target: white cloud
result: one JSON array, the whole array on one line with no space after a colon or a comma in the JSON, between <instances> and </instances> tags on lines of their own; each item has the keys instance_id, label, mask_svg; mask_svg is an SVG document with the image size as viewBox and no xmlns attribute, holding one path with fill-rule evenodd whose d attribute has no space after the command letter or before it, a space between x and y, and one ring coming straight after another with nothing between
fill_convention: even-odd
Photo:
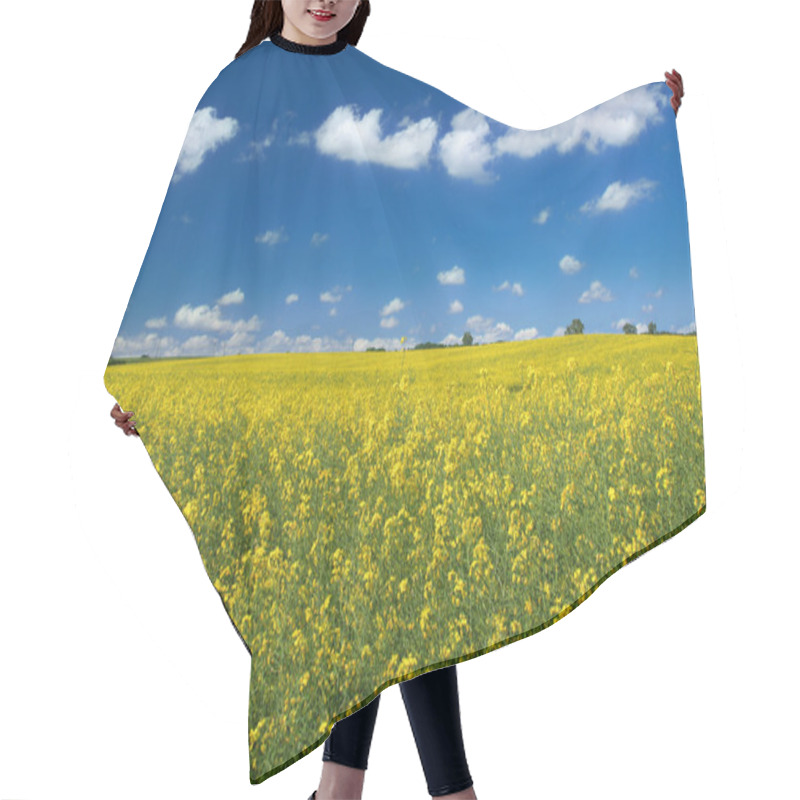
<instances>
[{"instance_id":1,"label":"white cloud","mask_svg":"<svg viewBox=\"0 0 800 800\"><path fill-rule=\"evenodd\" d=\"M285 352L292 343L292 338L281 329L275 331L259 343L259 348L261 352Z\"/></svg>"},{"instance_id":2,"label":"white cloud","mask_svg":"<svg viewBox=\"0 0 800 800\"><path fill-rule=\"evenodd\" d=\"M536 338L538 335L538 330L534 327L523 329L517 331L514 336L514 340L527 340Z\"/></svg>"},{"instance_id":3,"label":"white cloud","mask_svg":"<svg viewBox=\"0 0 800 800\"><path fill-rule=\"evenodd\" d=\"M255 237L255 241L259 243L265 243L270 245L274 245L288 240L288 236L284 232L283 226L281 229L277 230L266 231L265 233Z\"/></svg>"},{"instance_id":4,"label":"white cloud","mask_svg":"<svg viewBox=\"0 0 800 800\"><path fill-rule=\"evenodd\" d=\"M668 106L669 101L660 87L643 86L620 95L561 124L541 130L531 131L513 128L493 142L496 154L509 154L524 158L532 158L550 148L554 148L560 153L567 153L582 144L589 153L597 153L607 146L624 146L632 143L649 124L663 121L660 112L662 107Z\"/></svg>"},{"instance_id":5,"label":"white cloud","mask_svg":"<svg viewBox=\"0 0 800 800\"><path fill-rule=\"evenodd\" d=\"M393 316L381 319L380 323L381 327L386 328L391 328L395 327L398 323L397 318Z\"/></svg>"},{"instance_id":6,"label":"white cloud","mask_svg":"<svg viewBox=\"0 0 800 800\"><path fill-rule=\"evenodd\" d=\"M550 215L550 208L545 208L535 217L533 221L538 224L541 225L545 224L548 219Z\"/></svg>"},{"instance_id":7,"label":"white cloud","mask_svg":"<svg viewBox=\"0 0 800 800\"><path fill-rule=\"evenodd\" d=\"M459 313L463 312L464 308L463 304L457 299L450 303L448 310L448 313Z\"/></svg>"},{"instance_id":8,"label":"white cloud","mask_svg":"<svg viewBox=\"0 0 800 800\"><path fill-rule=\"evenodd\" d=\"M205 334L192 336L181 344L181 355L215 355L220 342L216 339Z\"/></svg>"},{"instance_id":9,"label":"white cloud","mask_svg":"<svg viewBox=\"0 0 800 800\"><path fill-rule=\"evenodd\" d=\"M430 152L438 132L437 124L430 116L413 123L407 116L398 124L399 130L390 135L383 137L380 121L384 109L374 108L359 118L355 105L338 106L314 133L317 150L321 153L349 161L375 163L402 169L418 169L427 164Z\"/></svg>"},{"instance_id":10,"label":"white cloud","mask_svg":"<svg viewBox=\"0 0 800 800\"><path fill-rule=\"evenodd\" d=\"M642 311L647 313L653 311L653 307L654 308L652 304L647 304L642 306Z\"/></svg>"},{"instance_id":11,"label":"white cloud","mask_svg":"<svg viewBox=\"0 0 800 800\"><path fill-rule=\"evenodd\" d=\"M559 266L562 271L567 274L575 274L585 265L571 255L566 255L559 261Z\"/></svg>"},{"instance_id":12,"label":"white cloud","mask_svg":"<svg viewBox=\"0 0 800 800\"><path fill-rule=\"evenodd\" d=\"M583 292L583 294L579 297L578 302L583 303L588 303L594 301L608 302L614 299L610 291L598 280L596 280L591 282L589 289Z\"/></svg>"},{"instance_id":13,"label":"white cloud","mask_svg":"<svg viewBox=\"0 0 800 800\"><path fill-rule=\"evenodd\" d=\"M239 126L237 120L232 117L218 118L214 107L208 106L195 112L192 119L181 150L172 180L176 182L186 175L195 172L203 162L207 154L214 151L222 144L230 140L236 135Z\"/></svg>"},{"instance_id":14,"label":"white cloud","mask_svg":"<svg viewBox=\"0 0 800 800\"><path fill-rule=\"evenodd\" d=\"M449 174L454 177L471 179L481 183L490 183L498 180L498 176L486 171L485 167L494 157L491 142L487 141L490 131L489 125L485 117L475 110L467 108L454 115L451 121L451 130L439 141L439 155Z\"/></svg>"},{"instance_id":15,"label":"white cloud","mask_svg":"<svg viewBox=\"0 0 800 800\"><path fill-rule=\"evenodd\" d=\"M238 287L237 289L227 293L218 299L217 303L222 306L234 304L241 304L244 300L244 294Z\"/></svg>"},{"instance_id":16,"label":"white cloud","mask_svg":"<svg viewBox=\"0 0 800 800\"><path fill-rule=\"evenodd\" d=\"M254 340L254 336L250 333L242 330L240 330L233 333L224 343L224 347L228 351L249 349L250 343Z\"/></svg>"},{"instance_id":17,"label":"white cloud","mask_svg":"<svg viewBox=\"0 0 800 800\"><path fill-rule=\"evenodd\" d=\"M592 201L588 201L581 206L580 210L587 213L601 213L605 211L620 211L634 204L648 195L657 184L657 182L642 178L634 182L626 184L616 181L608 185L600 197Z\"/></svg>"},{"instance_id":18,"label":"white cloud","mask_svg":"<svg viewBox=\"0 0 800 800\"><path fill-rule=\"evenodd\" d=\"M440 284L445 285L461 285L465 283L465 274L463 269L457 266L453 266L450 270L442 271L437 274L437 279Z\"/></svg>"},{"instance_id":19,"label":"white cloud","mask_svg":"<svg viewBox=\"0 0 800 800\"><path fill-rule=\"evenodd\" d=\"M248 320L227 320L222 318L220 306L216 305L212 307L205 305L193 307L188 304L183 304L174 315L173 324L178 328L216 332L225 332L256 331L260 329L260 322L258 316L254 315Z\"/></svg>"},{"instance_id":20,"label":"white cloud","mask_svg":"<svg viewBox=\"0 0 800 800\"><path fill-rule=\"evenodd\" d=\"M405 308L405 303L398 297L396 297L383 307L379 313L382 316L386 316L400 311Z\"/></svg>"},{"instance_id":21,"label":"white cloud","mask_svg":"<svg viewBox=\"0 0 800 800\"><path fill-rule=\"evenodd\" d=\"M409 348L413 348L416 342L412 340L407 339L405 343L401 343L399 338L388 339L384 338L375 338L371 339L361 338L357 338L353 343L352 350L364 352L369 347L384 348L387 350L399 350L403 347Z\"/></svg>"},{"instance_id":22,"label":"white cloud","mask_svg":"<svg viewBox=\"0 0 800 800\"><path fill-rule=\"evenodd\" d=\"M683 326L677 329L677 333L682 334L696 333L696 322L692 320L692 322L685 326Z\"/></svg>"},{"instance_id":23,"label":"white cloud","mask_svg":"<svg viewBox=\"0 0 800 800\"><path fill-rule=\"evenodd\" d=\"M652 292L648 293L648 297L649 296L657 298L661 297L663 293L663 287L660 287L656 292Z\"/></svg>"},{"instance_id":24,"label":"white cloud","mask_svg":"<svg viewBox=\"0 0 800 800\"><path fill-rule=\"evenodd\" d=\"M179 355L179 344L177 340L168 336L160 336L155 333L149 333L134 337L118 336L115 340L111 353L112 357L132 357L147 355L153 358Z\"/></svg>"},{"instance_id":25,"label":"white cloud","mask_svg":"<svg viewBox=\"0 0 800 800\"><path fill-rule=\"evenodd\" d=\"M493 287L493 291L499 291L510 290L514 295L519 296L523 296L524 292L522 288L521 283L517 282L512 284L507 280L506 280L497 287Z\"/></svg>"},{"instance_id":26,"label":"white cloud","mask_svg":"<svg viewBox=\"0 0 800 800\"><path fill-rule=\"evenodd\" d=\"M639 274L637 269L634 265L629 271L629 276L633 279L637 279L639 278Z\"/></svg>"},{"instance_id":27,"label":"white cloud","mask_svg":"<svg viewBox=\"0 0 800 800\"><path fill-rule=\"evenodd\" d=\"M329 239L329 234L323 234L315 232L312 236L311 243L312 246L318 246L320 245Z\"/></svg>"},{"instance_id":28,"label":"white cloud","mask_svg":"<svg viewBox=\"0 0 800 800\"><path fill-rule=\"evenodd\" d=\"M299 301L299 296L295 293L290 293L285 299L285 304L288 305Z\"/></svg>"},{"instance_id":29,"label":"white cloud","mask_svg":"<svg viewBox=\"0 0 800 800\"><path fill-rule=\"evenodd\" d=\"M561 336L565 335L566 331L566 327L564 326L558 326L553 332L552 336Z\"/></svg>"},{"instance_id":30,"label":"white cloud","mask_svg":"<svg viewBox=\"0 0 800 800\"><path fill-rule=\"evenodd\" d=\"M513 331L511 327L503 322L495 323L493 319L484 317L481 315L473 315L466 320L466 329L472 333L474 341L479 344L494 342L503 339L507 339L512 335Z\"/></svg>"},{"instance_id":31,"label":"white cloud","mask_svg":"<svg viewBox=\"0 0 800 800\"><path fill-rule=\"evenodd\" d=\"M133 338L117 337L112 354L116 357L132 357L146 355L152 358L162 358L182 356L223 356L243 352L254 353L253 347L249 345L254 339L253 335L242 329L233 332L228 339L221 339L206 333L194 335L181 342L171 337L160 337L152 333Z\"/></svg>"},{"instance_id":32,"label":"white cloud","mask_svg":"<svg viewBox=\"0 0 800 800\"><path fill-rule=\"evenodd\" d=\"M320 337L312 337L308 335L300 335L294 339L291 345L291 352L328 352L338 350L349 349L349 340L346 341L347 346L338 340L326 336Z\"/></svg>"},{"instance_id":33,"label":"white cloud","mask_svg":"<svg viewBox=\"0 0 800 800\"><path fill-rule=\"evenodd\" d=\"M320 294L319 298L321 302L335 303L341 301L342 297L341 293L338 294L332 291L325 291Z\"/></svg>"},{"instance_id":34,"label":"white cloud","mask_svg":"<svg viewBox=\"0 0 800 800\"><path fill-rule=\"evenodd\" d=\"M337 315L337 310L336 306L332 306L329 312L329 316L333 317Z\"/></svg>"},{"instance_id":35,"label":"white cloud","mask_svg":"<svg viewBox=\"0 0 800 800\"><path fill-rule=\"evenodd\" d=\"M159 329L167 326L167 321L166 317L162 317L158 318L154 318L148 319L145 323L145 328L152 329Z\"/></svg>"}]
</instances>

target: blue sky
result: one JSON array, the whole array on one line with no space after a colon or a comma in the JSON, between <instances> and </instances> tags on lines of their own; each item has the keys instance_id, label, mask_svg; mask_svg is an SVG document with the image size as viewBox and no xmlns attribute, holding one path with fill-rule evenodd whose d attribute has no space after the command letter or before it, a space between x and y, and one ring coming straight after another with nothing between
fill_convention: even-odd
<instances>
[{"instance_id":1,"label":"blue sky","mask_svg":"<svg viewBox=\"0 0 800 800\"><path fill-rule=\"evenodd\" d=\"M684 333L695 330L687 220L671 92L663 82L638 87L549 129L530 131L509 127L470 108L432 86L383 65L351 46L332 56L286 52L267 40L223 69L198 104L177 161L155 229L114 346L113 356L225 355L239 353L362 350L372 346L396 349L427 341L456 345L468 330L476 343L559 336L575 316L583 320L586 333L619 333L627 321L644 331L651 320L662 330Z\"/></svg>"}]
</instances>

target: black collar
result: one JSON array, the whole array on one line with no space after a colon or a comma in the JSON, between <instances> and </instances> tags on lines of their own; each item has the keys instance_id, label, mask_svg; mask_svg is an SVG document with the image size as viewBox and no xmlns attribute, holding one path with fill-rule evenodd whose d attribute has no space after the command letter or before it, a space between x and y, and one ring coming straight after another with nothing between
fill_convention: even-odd
<instances>
[{"instance_id":1,"label":"black collar","mask_svg":"<svg viewBox=\"0 0 800 800\"><path fill-rule=\"evenodd\" d=\"M278 32L276 32L269 37L271 42L282 49L292 52L319 55L324 55L337 53L345 49L348 43L345 38L339 38L332 43L321 45L310 45L298 43L284 37Z\"/></svg>"}]
</instances>

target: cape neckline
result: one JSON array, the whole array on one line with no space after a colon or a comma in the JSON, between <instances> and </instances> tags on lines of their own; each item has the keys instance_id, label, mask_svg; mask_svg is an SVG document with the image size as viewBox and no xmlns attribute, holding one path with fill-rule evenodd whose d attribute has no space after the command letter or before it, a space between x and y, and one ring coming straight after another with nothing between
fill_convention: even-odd
<instances>
[{"instance_id":1,"label":"cape neckline","mask_svg":"<svg viewBox=\"0 0 800 800\"><path fill-rule=\"evenodd\" d=\"M278 32L276 32L269 37L271 42L282 49L292 52L317 55L325 55L337 53L345 49L348 43L345 38L340 38L331 43L322 45L310 45L298 43L284 37Z\"/></svg>"}]
</instances>

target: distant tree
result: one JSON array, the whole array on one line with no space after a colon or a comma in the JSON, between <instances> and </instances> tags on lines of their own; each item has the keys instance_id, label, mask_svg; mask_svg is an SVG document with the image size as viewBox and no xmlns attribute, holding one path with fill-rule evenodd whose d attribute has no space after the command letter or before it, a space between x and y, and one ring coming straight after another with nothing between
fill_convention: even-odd
<instances>
[{"instance_id":1,"label":"distant tree","mask_svg":"<svg viewBox=\"0 0 800 800\"><path fill-rule=\"evenodd\" d=\"M371 346L366 348L366 352L385 352L385 348L383 347L375 347Z\"/></svg>"},{"instance_id":2,"label":"distant tree","mask_svg":"<svg viewBox=\"0 0 800 800\"><path fill-rule=\"evenodd\" d=\"M656 327L656 323L652 321L648 324L648 333L651 334L656 334L657 332Z\"/></svg>"},{"instance_id":3,"label":"distant tree","mask_svg":"<svg viewBox=\"0 0 800 800\"><path fill-rule=\"evenodd\" d=\"M637 334L637 328L631 322L626 322L623 327L623 333L628 334Z\"/></svg>"},{"instance_id":4,"label":"distant tree","mask_svg":"<svg viewBox=\"0 0 800 800\"><path fill-rule=\"evenodd\" d=\"M565 335L583 334L584 330L584 325L580 319L573 319L569 326L565 330Z\"/></svg>"},{"instance_id":5,"label":"distant tree","mask_svg":"<svg viewBox=\"0 0 800 800\"><path fill-rule=\"evenodd\" d=\"M429 349L442 348L446 346L445 344L428 341L422 343L418 343L414 348L416 350L425 349Z\"/></svg>"},{"instance_id":6,"label":"distant tree","mask_svg":"<svg viewBox=\"0 0 800 800\"><path fill-rule=\"evenodd\" d=\"M468 331L463 334L462 340L462 345L467 346L471 346L473 343L473 337Z\"/></svg>"}]
</instances>

